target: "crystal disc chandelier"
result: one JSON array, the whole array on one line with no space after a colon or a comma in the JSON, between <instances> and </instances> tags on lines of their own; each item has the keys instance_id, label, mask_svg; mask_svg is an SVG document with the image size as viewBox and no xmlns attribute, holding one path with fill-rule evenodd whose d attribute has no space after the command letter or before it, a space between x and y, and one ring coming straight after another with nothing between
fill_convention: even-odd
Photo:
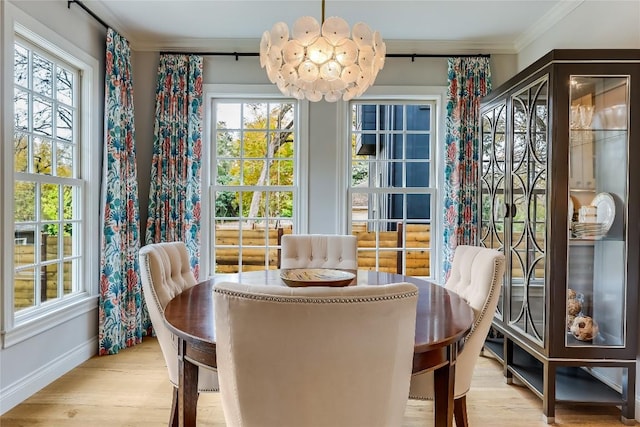
<instances>
[{"instance_id":1,"label":"crystal disc chandelier","mask_svg":"<svg viewBox=\"0 0 640 427\"><path fill-rule=\"evenodd\" d=\"M263 33L260 45L260 66L265 68L270 81L275 84L284 95L316 102L323 98L329 102L335 102L341 98L346 101L363 94L374 81L379 71L384 66L386 47L378 31L373 32L367 24L360 22L356 23L351 31L348 24L344 19L337 17L324 18L324 0L322 0L322 27L314 17L305 16L298 19L294 24L289 38L289 29L284 22L275 23L271 30Z\"/></svg>"}]
</instances>

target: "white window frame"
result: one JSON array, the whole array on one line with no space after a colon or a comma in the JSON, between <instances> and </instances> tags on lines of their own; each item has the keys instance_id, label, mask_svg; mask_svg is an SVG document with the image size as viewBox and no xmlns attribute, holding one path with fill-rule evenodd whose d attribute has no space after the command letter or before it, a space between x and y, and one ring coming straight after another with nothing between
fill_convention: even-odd
<instances>
[{"instance_id":1,"label":"white window frame","mask_svg":"<svg viewBox=\"0 0 640 427\"><path fill-rule=\"evenodd\" d=\"M434 155L432 161L432 175L436 179L432 185L435 189L432 195L432 207L433 217L431 221L431 237L430 257L431 275L428 279L438 283L444 282L440 271L442 240L441 235L443 216L442 212L443 200L442 188L444 181L444 129L446 92L447 88L443 86L380 86L374 85L356 101L365 101L374 104L400 102L404 101L415 102L426 102L435 103L435 118L431 129L433 137L432 142ZM339 201L338 211L343 213L342 223L345 230L351 232L350 188L351 182L351 170L350 159L351 151L350 128L350 103L339 103L338 116L342 122L338 124L343 137L339 138L340 145L338 153L341 152L339 170L343 171L339 178L339 188L343 189L344 196Z\"/></svg>"},{"instance_id":2,"label":"white window frame","mask_svg":"<svg viewBox=\"0 0 640 427\"><path fill-rule=\"evenodd\" d=\"M84 182L80 217L82 217L80 250L83 255L80 277L80 291L74 293L23 313L14 313L14 269L13 258L14 226L13 203L4 203L1 213L2 223L0 234L4 243L0 248L2 268L1 302L2 306L2 348L16 344L80 315L95 309L97 305L99 258L100 245L96 243L99 226L99 199L100 143L99 90L100 86L99 61L53 31L8 2L4 2L2 45L2 67L4 71L1 89L2 109L1 125L4 141L13 141L14 128L13 87L13 65L16 34L43 50L80 69L79 96L80 104L77 117L79 148L78 174ZM13 144L5 143L1 150L2 172L0 178L5 200L13 200L14 186Z\"/></svg>"},{"instance_id":3,"label":"white window frame","mask_svg":"<svg viewBox=\"0 0 640 427\"><path fill-rule=\"evenodd\" d=\"M205 84L204 88L205 120L203 134L203 157L201 178L202 182L202 218L209 219L201 222L201 249L200 254L201 278L210 277L215 273L212 261L213 245L213 227L215 211L214 193L215 165L215 153L212 149L212 141L216 138L213 134L214 129L212 108L214 99L236 99L240 102L247 102L267 100L293 102L297 104L296 143L294 150L295 173L294 192L294 215L292 219L294 225L293 232L299 233L308 231L308 191L309 115L309 102L286 97L273 85Z\"/></svg>"}]
</instances>

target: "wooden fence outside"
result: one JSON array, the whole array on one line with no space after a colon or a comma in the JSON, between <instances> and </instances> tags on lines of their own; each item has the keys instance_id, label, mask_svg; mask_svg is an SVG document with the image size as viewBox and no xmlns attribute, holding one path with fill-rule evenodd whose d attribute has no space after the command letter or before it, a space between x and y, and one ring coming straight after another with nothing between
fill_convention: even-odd
<instances>
[{"instance_id":1,"label":"wooden fence outside","mask_svg":"<svg viewBox=\"0 0 640 427\"><path fill-rule=\"evenodd\" d=\"M378 233L378 241L376 241L376 233L367 231L365 226L355 226L352 233L358 238L358 268L368 270L376 270L376 247L380 248L378 254L379 264L377 270L394 273L403 271L403 264L402 247L406 248L405 260L406 264L405 274L415 276L428 276L430 272L430 226L426 224L406 224L406 233L403 233L403 226L399 223L397 231L391 231ZM242 230L242 271L262 270L267 266L271 269L278 269L279 246L281 236L293 232L290 228L255 228ZM231 229L217 228L215 241L216 267L216 273L238 273L240 252L239 248L240 232L237 228ZM268 256L268 263L265 262L265 250L267 238L269 247ZM406 234L406 242L403 242L403 234Z\"/></svg>"},{"instance_id":2,"label":"wooden fence outside","mask_svg":"<svg viewBox=\"0 0 640 427\"><path fill-rule=\"evenodd\" d=\"M405 224L406 233L403 233L403 223L398 223L396 231L378 232L378 242L376 242L376 233L367 231L366 225L354 225L352 232L358 239L358 269L376 270L376 247L379 247L378 258L378 271L397 273L402 273L403 265L402 248L406 249L405 261L407 266L404 274L412 276L428 276L430 272L430 250L431 246L430 233L430 224ZM406 234L406 242L402 235Z\"/></svg>"},{"instance_id":3,"label":"wooden fence outside","mask_svg":"<svg viewBox=\"0 0 640 427\"><path fill-rule=\"evenodd\" d=\"M215 233L215 241L216 273L234 273L238 272L240 253L239 247L240 235L242 236L242 267L243 271L265 270L265 249L268 241L268 269L278 269L279 247L281 235L293 233L291 227L268 228L258 227L247 229L242 229L242 235L238 228L223 228L217 227Z\"/></svg>"},{"instance_id":4,"label":"wooden fence outside","mask_svg":"<svg viewBox=\"0 0 640 427\"><path fill-rule=\"evenodd\" d=\"M40 281L40 301L47 301L58 297L58 274L59 262L43 266L39 269L30 269L17 274L14 279L14 305L16 309L24 308L33 306L35 302L36 279ZM35 244L15 244L14 249L14 262L16 266L35 263L37 249ZM41 239L45 242L41 249L41 260L58 259L58 240L57 235ZM71 262L64 263L63 280L63 292L66 294L71 292ZM64 236L63 241L63 253L71 253L71 236Z\"/></svg>"},{"instance_id":5,"label":"wooden fence outside","mask_svg":"<svg viewBox=\"0 0 640 427\"><path fill-rule=\"evenodd\" d=\"M399 248L406 247L406 254L404 258L406 265L405 274L413 276L428 276L430 272L430 226L426 224L406 224L406 242L403 243L403 227L400 223L397 231L380 232L377 244L375 233L367 231L364 225L353 226L353 234L358 238L358 268L368 270L376 270L376 247L380 248L378 252L379 264L377 270L394 273L403 271L403 256ZM242 229L242 267L244 271L261 270L265 268L265 250L267 238L269 247L268 256L268 268L274 269L278 268L279 246L281 235L293 233L291 227L265 228ZM58 264L52 264L37 271L32 269L17 275L14 280L14 300L16 309L33 306L34 302L36 280L40 280L41 296L42 301L58 298ZM216 253L216 273L238 273L240 232L237 228L231 229L217 228L215 237ZM15 244L15 266L34 263L36 247L32 244ZM57 239L44 239L46 243L42 252L43 259L56 259L58 255ZM71 266L64 265L64 290L65 294L71 291ZM64 253L70 253L71 237L64 237Z\"/></svg>"}]
</instances>

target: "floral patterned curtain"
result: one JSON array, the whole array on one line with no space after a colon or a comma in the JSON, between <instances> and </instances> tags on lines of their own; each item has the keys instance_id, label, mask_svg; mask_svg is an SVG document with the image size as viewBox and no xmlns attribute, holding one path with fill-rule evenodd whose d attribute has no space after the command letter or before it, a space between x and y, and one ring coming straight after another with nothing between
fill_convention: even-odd
<instances>
[{"instance_id":1,"label":"floral patterned curtain","mask_svg":"<svg viewBox=\"0 0 640 427\"><path fill-rule=\"evenodd\" d=\"M202 57L194 55L172 55L161 55L159 64L156 97L156 113L154 131L154 143L146 236L146 243L173 241L184 241L190 254L191 269L197 279L199 275L199 249L201 201L200 188L202 117Z\"/></svg>"},{"instance_id":2,"label":"floral patterned curtain","mask_svg":"<svg viewBox=\"0 0 640 427\"><path fill-rule=\"evenodd\" d=\"M488 94L491 88L489 58L481 57L457 57L448 59L448 80L447 113L445 127L445 150L444 209L444 251L443 268L445 281L449 276L453 254L457 245L476 243L477 237L478 168L480 119L479 108L480 98Z\"/></svg>"},{"instance_id":3,"label":"floral patterned curtain","mask_svg":"<svg viewBox=\"0 0 640 427\"><path fill-rule=\"evenodd\" d=\"M139 275L138 253L140 246L139 231L139 212L136 161L132 71L130 58L131 54L128 41L113 30L108 28L106 44L105 107L105 128L102 201L103 223L101 241L101 268L99 306L99 354L116 354L120 349L135 345L142 341L142 336L151 332L151 324L142 297L141 283Z\"/></svg>"}]
</instances>

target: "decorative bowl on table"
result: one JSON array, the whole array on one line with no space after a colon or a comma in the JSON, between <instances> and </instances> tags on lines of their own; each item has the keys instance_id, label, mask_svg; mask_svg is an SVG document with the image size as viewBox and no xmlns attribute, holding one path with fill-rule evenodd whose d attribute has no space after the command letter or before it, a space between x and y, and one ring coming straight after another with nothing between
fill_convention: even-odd
<instances>
[{"instance_id":1,"label":"decorative bowl on table","mask_svg":"<svg viewBox=\"0 0 640 427\"><path fill-rule=\"evenodd\" d=\"M280 276L284 283L291 287L314 286L330 286L337 287L349 285L355 277L354 273L334 269L312 268L302 268L298 269L285 269L281 271Z\"/></svg>"}]
</instances>

